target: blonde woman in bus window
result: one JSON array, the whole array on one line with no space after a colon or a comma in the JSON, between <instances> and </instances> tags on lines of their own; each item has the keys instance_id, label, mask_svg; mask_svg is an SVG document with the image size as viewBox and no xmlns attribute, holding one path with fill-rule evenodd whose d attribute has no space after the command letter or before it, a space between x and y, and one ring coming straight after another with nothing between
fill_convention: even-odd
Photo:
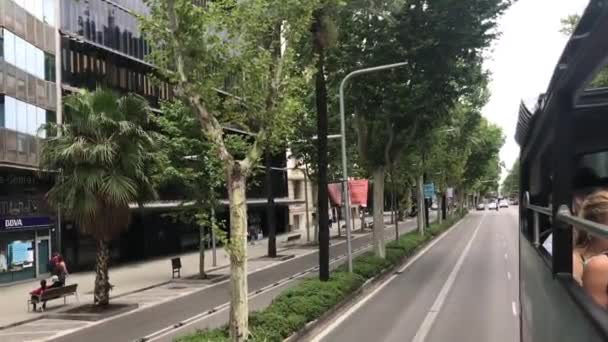
<instances>
[{"instance_id":1,"label":"blonde woman in bus window","mask_svg":"<svg viewBox=\"0 0 608 342\"><path fill-rule=\"evenodd\" d=\"M586 250L589 244L589 235L583 230L578 229L577 227L573 227L573 258L572 256L573 264L573 277L582 287L582 277L585 260L592 256L591 251ZM573 195L572 214L576 216L581 216L581 212L585 197L592 193L592 190L582 190L577 192Z\"/></svg>"},{"instance_id":2,"label":"blonde woman in bus window","mask_svg":"<svg viewBox=\"0 0 608 342\"><path fill-rule=\"evenodd\" d=\"M608 308L608 239L589 234L584 256L588 256L584 259L582 281L583 287L594 300L598 304L605 308ZM588 196L583 203L580 216L587 220L608 225L608 190L600 190Z\"/></svg>"}]
</instances>

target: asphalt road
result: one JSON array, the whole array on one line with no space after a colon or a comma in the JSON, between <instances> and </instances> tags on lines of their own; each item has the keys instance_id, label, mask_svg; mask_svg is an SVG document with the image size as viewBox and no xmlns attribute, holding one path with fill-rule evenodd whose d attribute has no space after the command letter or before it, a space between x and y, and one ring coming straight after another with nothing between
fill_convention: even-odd
<instances>
[{"instance_id":1,"label":"asphalt road","mask_svg":"<svg viewBox=\"0 0 608 342\"><path fill-rule=\"evenodd\" d=\"M407 268L363 297L361 302L346 311L319 331L312 341L337 342L343 341L432 342L454 341L459 342L519 342L517 214L515 207L497 211L475 212L469 215L456 227Z\"/></svg>"},{"instance_id":2,"label":"asphalt road","mask_svg":"<svg viewBox=\"0 0 608 342\"><path fill-rule=\"evenodd\" d=\"M58 338L52 341L71 342L82 342L133 341L163 329L171 325L202 313L229 301L229 288L227 283L221 283L175 300L140 310L126 316L106 321ZM318 254L316 252L302 257L289 260L267 269L250 274L248 278L250 292L259 289L304 270L318 265ZM342 242L331 246L330 251L330 257L340 256L346 253L346 244ZM352 244L354 250L371 243L371 234L355 239ZM410 231L415 228L415 220L400 225L400 232ZM388 229L384 232L388 238L394 236L394 229Z\"/></svg>"}]
</instances>

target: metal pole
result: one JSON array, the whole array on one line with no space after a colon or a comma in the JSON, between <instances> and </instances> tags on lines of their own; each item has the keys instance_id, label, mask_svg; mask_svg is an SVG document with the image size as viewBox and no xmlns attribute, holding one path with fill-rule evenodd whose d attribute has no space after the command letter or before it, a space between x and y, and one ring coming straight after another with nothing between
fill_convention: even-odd
<instances>
[{"instance_id":1,"label":"metal pole","mask_svg":"<svg viewBox=\"0 0 608 342\"><path fill-rule=\"evenodd\" d=\"M534 237L533 235L534 241L534 246L537 247L540 245L539 238L540 233L538 232L540 231L539 224L539 216L538 212L534 211L533 214L533 221Z\"/></svg>"},{"instance_id":2,"label":"metal pole","mask_svg":"<svg viewBox=\"0 0 608 342\"><path fill-rule=\"evenodd\" d=\"M346 218L347 249L348 269L351 274L353 269L352 262L351 230L350 213L350 202L348 184L348 177L347 160L346 147L345 124L345 113L344 92L344 88L348 80L358 75L404 66L408 64L407 62L400 62L402 63L397 63L362 69L356 70L348 74L342 81L340 85L339 92L340 115L341 135L342 160L343 174L343 190L346 208Z\"/></svg>"},{"instance_id":3,"label":"metal pole","mask_svg":"<svg viewBox=\"0 0 608 342\"><path fill-rule=\"evenodd\" d=\"M57 252L63 255L62 246L62 223L61 210L61 206L58 206L57 211L57 231L56 235L57 241ZM60 170L59 175L59 182L62 183L63 181L63 170Z\"/></svg>"}]
</instances>

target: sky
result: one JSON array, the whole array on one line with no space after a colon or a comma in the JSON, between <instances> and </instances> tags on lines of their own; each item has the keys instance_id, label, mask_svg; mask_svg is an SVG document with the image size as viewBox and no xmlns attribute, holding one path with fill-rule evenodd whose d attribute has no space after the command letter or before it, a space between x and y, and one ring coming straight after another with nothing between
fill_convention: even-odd
<instances>
[{"instance_id":1,"label":"sky","mask_svg":"<svg viewBox=\"0 0 608 342\"><path fill-rule=\"evenodd\" d=\"M565 35L559 32L562 25L560 20L571 14L581 14L589 2L588 0L519 0L500 18L498 30L502 34L494 43L483 66L492 73L490 85L491 97L482 114L492 122L502 127L506 140L500 154L501 159L509 169L519 155L519 147L514 139L520 100L532 100L546 90L556 64L568 39ZM506 177L507 170L503 170L502 178Z\"/></svg>"}]
</instances>

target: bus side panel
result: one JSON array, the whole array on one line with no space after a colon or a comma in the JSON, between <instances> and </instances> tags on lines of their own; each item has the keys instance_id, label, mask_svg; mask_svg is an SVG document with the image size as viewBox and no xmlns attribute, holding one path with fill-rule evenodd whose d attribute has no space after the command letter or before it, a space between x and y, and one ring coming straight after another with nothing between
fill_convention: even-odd
<instances>
[{"instance_id":1,"label":"bus side panel","mask_svg":"<svg viewBox=\"0 0 608 342\"><path fill-rule=\"evenodd\" d=\"M520 276L521 332L522 342L552 341L550 342L570 341L600 342L604 340L596 333L596 328L585 318L587 317L573 300L564 287L554 278L550 269L528 239L520 233Z\"/></svg>"}]
</instances>

